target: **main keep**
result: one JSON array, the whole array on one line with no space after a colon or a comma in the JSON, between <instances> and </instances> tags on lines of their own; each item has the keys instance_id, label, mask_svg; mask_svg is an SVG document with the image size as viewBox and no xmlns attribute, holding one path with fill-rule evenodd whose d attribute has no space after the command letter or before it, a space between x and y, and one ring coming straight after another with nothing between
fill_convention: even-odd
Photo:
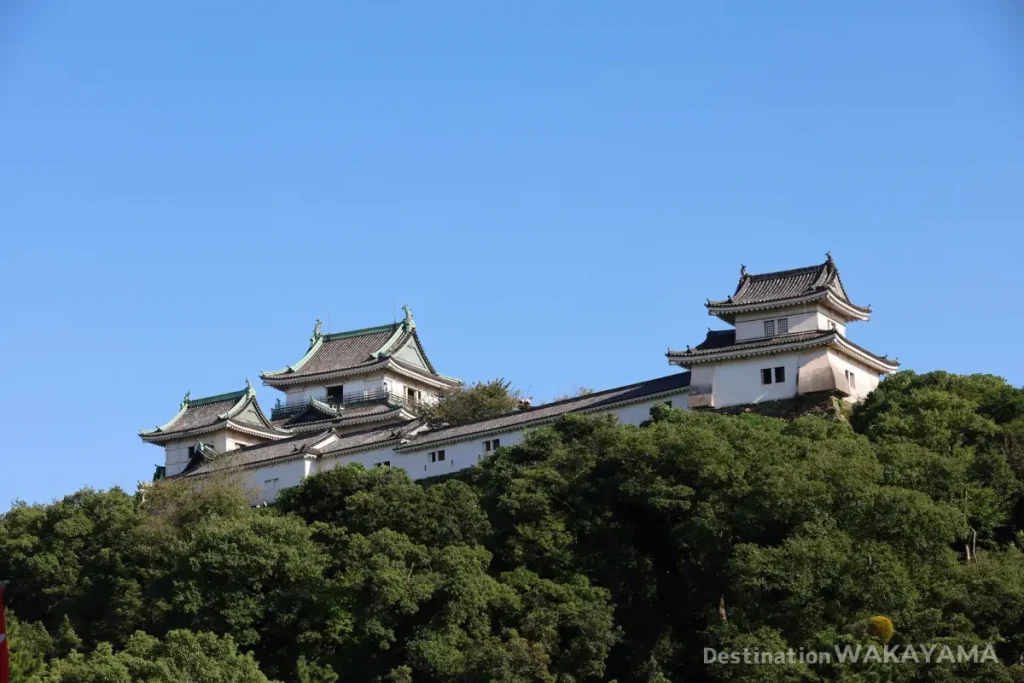
<instances>
[{"instance_id":1,"label":"main keep","mask_svg":"<svg viewBox=\"0 0 1024 683\"><path fill-rule=\"evenodd\" d=\"M517 411L478 422L430 430L419 417L420 407L437 401L442 392L459 385L459 381L438 373L429 359L408 306L401 322L339 333L323 334L317 321L305 352L292 366L259 375L264 384L284 392L268 418L258 404L252 385L231 393L192 400L187 392L176 414L165 425L139 433L143 440L165 448L164 465L157 466L156 478L203 478L215 473L237 473L252 492L253 502L273 502L279 490L299 483L308 475L354 461L369 467L402 467L414 479L436 476L470 467L498 447L520 444L528 430L548 423L567 413L612 413L623 423L640 424L657 403L680 409L753 409L801 398L859 401L876 387L882 375L897 370L898 362L870 352L847 339L847 325L870 318L870 309L850 301L830 254L822 265L754 275L742 267L736 291L726 299L706 302L707 311L732 327L711 331L698 345L666 353L670 365L686 369L671 375Z\"/></svg>"}]
</instances>

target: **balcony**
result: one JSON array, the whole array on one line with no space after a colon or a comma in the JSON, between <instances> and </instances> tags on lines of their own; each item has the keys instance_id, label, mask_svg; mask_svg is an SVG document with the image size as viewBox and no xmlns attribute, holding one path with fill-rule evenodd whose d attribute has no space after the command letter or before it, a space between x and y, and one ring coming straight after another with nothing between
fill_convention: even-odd
<instances>
[{"instance_id":1,"label":"balcony","mask_svg":"<svg viewBox=\"0 0 1024 683\"><path fill-rule=\"evenodd\" d=\"M420 405L420 401L385 390L375 390L366 392L346 393L340 400L336 397L329 397L325 396L315 397L318 401L336 408L342 408L361 404L388 400L393 403L410 406ZM279 402L271 411L271 420L277 420L293 416L302 412L307 408L309 401L284 405Z\"/></svg>"}]
</instances>

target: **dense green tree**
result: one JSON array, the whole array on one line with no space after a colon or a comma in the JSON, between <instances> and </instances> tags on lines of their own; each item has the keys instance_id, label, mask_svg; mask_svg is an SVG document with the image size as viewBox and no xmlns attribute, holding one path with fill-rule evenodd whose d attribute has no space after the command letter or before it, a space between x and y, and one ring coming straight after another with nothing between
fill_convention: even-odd
<instances>
[{"instance_id":1,"label":"dense green tree","mask_svg":"<svg viewBox=\"0 0 1024 683\"><path fill-rule=\"evenodd\" d=\"M12 580L10 634L15 681L262 681L414 683L640 681L1023 681L1024 669L1024 392L992 376L896 373L852 412L849 423L807 416L789 422L750 414L731 416L656 408L643 427L619 426L609 417L568 416L485 460L458 480L416 483L399 469L348 466L324 472L281 494L276 508L251 508L244 490L232 478L160 483L138 495L84 490L49 505L17 505L0 517L0 575ZM708 665L704 648L814 651L890 640L895 644L995 645L1001 663L876 666L862 664ZM505 382L464 389L441 422L464 421L516 408ZM884 640L872 625L892 624Z\"/></svg>"},{"instance_id":2,"label":"dense green tree","mask_svg":"<svg viewBox=\"0 0 1024 683\"><path fill-rule=\"evenodd\" d=\"M522 398L520 391L511 387L511 383L499 378L485 382L478 382L472 385L460 385L444 391L441 395L439 401L432 405L426 405L421 408L421 414L432 427L463 424L493 417L516 410L520 405Z\"/></svg>"},{"instance_id":3,"label":"dense green tree","mask_svg":"<svg viewBox=\"0 0 1024 683\"><path fill-rule=\"evenodd\" d=\"M162 641L140 632L130 637L123 650L115 651L109 643L101 643L89 654L72 652L67 657L51 661L44 674L38 677L38 683L180 683L185 680L194 683L270 683L251 655L239 653L230 636L219 637L211 633L194 633L184 630L170 631Z\"/></svg>"}]
</instances>

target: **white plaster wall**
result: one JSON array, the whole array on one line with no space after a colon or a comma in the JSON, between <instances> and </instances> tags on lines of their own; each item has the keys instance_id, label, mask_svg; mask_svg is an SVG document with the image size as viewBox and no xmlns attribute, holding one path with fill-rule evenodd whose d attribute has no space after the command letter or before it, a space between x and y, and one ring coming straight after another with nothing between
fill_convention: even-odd
<instances>
[{"instance_id":1,"label":"white plaster wall","mask_svg":"<svg viewBox=\"0 0 1024 683\"><path fill-rule=\"evenodd\" d=\"M797 379L798 369L805 361L803 353L795 353L764 356L721 363L713 365L714 407L721 408L736 405L791 398L797 395ZM773 372L773 383L769 385L761 385L761 372L762 368L771 368ZM779 366L785 367L785 381L778 384L774 382L774 368Z\"/></svg>"},{"instance_id":2,"label":"white plaster wall","mask_svg":"<svg viewBox=\"0 0 1024 683\"><path fill-rule=\"evenodd\" d=\"M873 370L864 365L845 356L830 350L828 352L834 368L839 368L838 377L840 381L845 376L844 371L853 371L856 375L856 387L847 399L850 403L862 400L878 386L880 379L879 375Z\"/></svg>"},{"instance_id":3,"label":"white plaster wall","mask_svg":"<svg viewBox=\"0 0 1024 683\"><path fill-rule=\"evenodd\" d=\"M359 463L369 469L382 462L389 461L391 466L403 468L413 480L447 474L471 467L486 456L484 441L499 439L501 447L512 446L522 443L528 430L518 430L476 437L472 440L427 447L416 451L398 452L392 447L380 448L334 458L325 458L315 461L313 472L318 472L353 463ZM686 408L686 392L679 392L661 398L626 406L613 411L620 423L638 425L650 418L650 410L654 406L671 400L673 408ZM431 462L430 452L445 450L445 461Z\"/></svg>"},{"instance_id":4,"label":"white plaster wall","mask_svg":"<svg viewBox=\"0 0 1024 683\"><path fill-rule=\"evenodd\" d=\"M388 373L385 377L385 381L390 392L405 398L407 386L420 390L423 401L432 403L437 401L439 393L439 389L422 382L400 375L393 373Z\"/></svg>"},{"instance_id":5,"label":"white plaster wall","mask_svg":"<svg viewBox=\"0 0 1024 683\"><path fill-rule=\"evenodd\" d=\"M190 460L188 448L196 445L201 441L211 446L220 453L229 448L229 443L234 437L229 438L229 430L221 430L219 431L165 443L165 462L166 472L168 476L179 473L187 466Z\"/></svg>"},{"instance_id":6,"label":"white plaster wall","mask_svg":"<svg viewBox=\"0 0 1024 683\"><path fill-rule=\"evenodd\" d=\"M809 304L804 306L787 308L771 311L761 311L737 315L735 324L737 341L760 338L764 338L764 321L784 318L788 319L788 333L804 332L830 329L829 318L824 308L816 304ZM844 327L837 322L837 326L843 328L841 332L845 334Z\"/></svg>"},{"instance_id":7,"label":"white plaster wall","mask_svg":"<svg viewBox=\"0 0 1024 683\"><path fill-rule=\"evenodd\" d=\"M326 395L326 385L316 385L314 386L306 385L300 386L288 387L286 395L286 405L304 405L312 398L323 399Z\"/></svg>"},{"instance_id":8,"label":"white plaster wall","mask_svg":"<svg viewBox=\"0 0 1024 683\"><path fill-rule=\"evenodd\" d=\"M674 394L644 402L625 406L613 412L621 424L639 425L650 418L650 411L654 406L670 402L672 408L681 409L688 409L685 391Z\"/></svg>"},{"instance_id":9,"label":"white plaster wall","mask_svg":"<svg viewBox=\"0 0 1024 683\"><path fill-rule=\"evenodd\" d=\"M846 325L842 323L839 319L822 308L817 312L817 329L826 330L833 329L833 323L835 328L841 335L846 336Z\"/></svg>"},{"instance_id":10,"label":"white plaster wall","mask_svg":"<svg viewBox=\"0 0 1024 683\"><path fill-rule=\"evenodd\" d=\"M265 503L273 503L276 499L276 494L285 488L296 486L309 474L312 461L301 458L261 468L245 470L241 472L241 479L251 503L256 504ZM277 478L276 490L270 491L265 489L266 481Z\"/></svg>"}]
</instances>

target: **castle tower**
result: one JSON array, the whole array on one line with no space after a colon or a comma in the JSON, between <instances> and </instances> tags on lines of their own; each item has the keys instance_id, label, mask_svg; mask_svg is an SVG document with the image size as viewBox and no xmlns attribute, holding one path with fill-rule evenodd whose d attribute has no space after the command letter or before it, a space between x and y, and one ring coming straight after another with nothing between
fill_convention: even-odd
<instances>
[{"instance_id":1,"label":"castle tower","mask_svg":"<svg viewBox=\"0 0 1024 683\"><path fill-rule=\"evenodd\" d=\"M285 393L285 401L274 408L271 417L275 426L297 433L333 426L339 434L374 426L405 421L415 417L418 404L435 402L443 390L459 385L458 381L437 373L426 354L409 307L404 305L405 319L393 324L323 335L317 320L307 351L299 361L281 370L261 374L262 383Z\"/></svg>"},{"instance_id":2,"label":"castle tower","mask_svg":"<svg viewBox=\"0 0 1024 683\"><path fill-rule=\"evenodd\" d=\"M708 313L733 326L733 329L709 331L704 341L683 351L668 351L668 363L692 370L688 400L689 408L719 408L792 398L803 395L833 393L853 402L861 399L876 387L882 375L898 370L897 361L873 354L847 339L847 326L853 322L870 320L870 308L854 304L848 297L830 253L824 263L810 267L760 274L749 274L743 265L735 292L726 299L706 302Z\"/></svg>"}]
</instances>

